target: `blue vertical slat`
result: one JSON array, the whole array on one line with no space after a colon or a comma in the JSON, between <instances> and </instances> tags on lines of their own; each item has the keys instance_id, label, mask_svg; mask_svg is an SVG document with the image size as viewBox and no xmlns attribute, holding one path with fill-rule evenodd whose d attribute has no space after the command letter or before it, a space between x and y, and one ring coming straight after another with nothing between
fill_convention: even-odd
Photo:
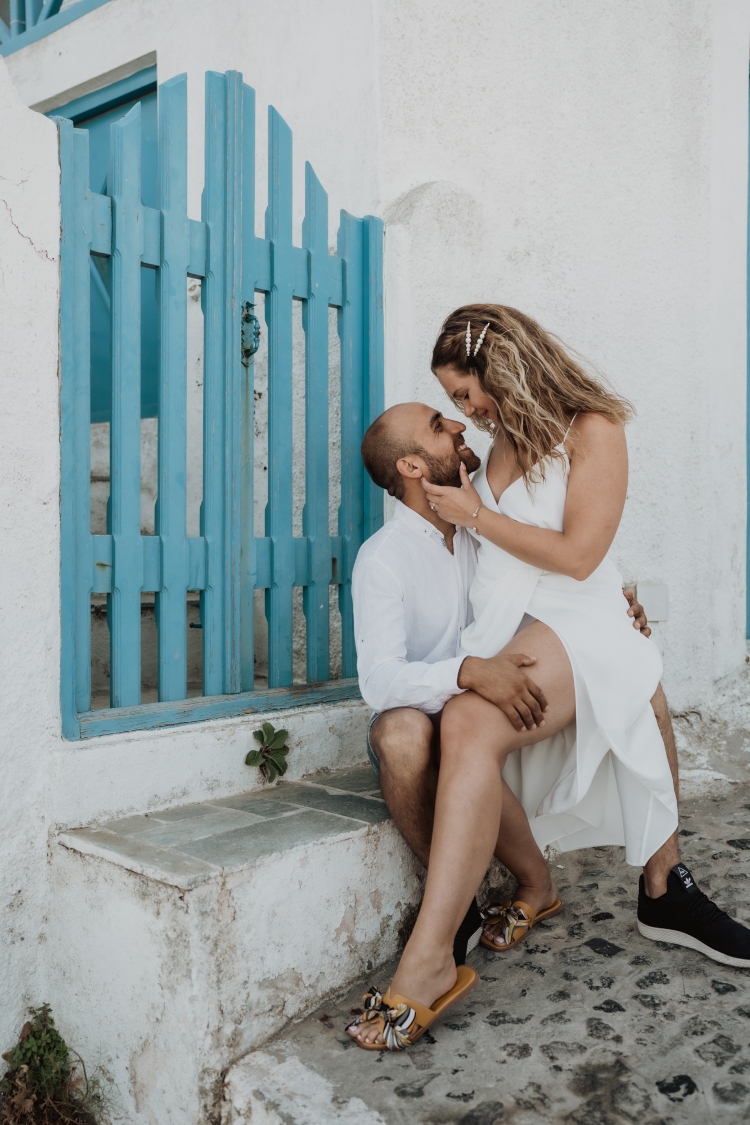
<instances>
[{"instance_id":1,"label":"blue vertical slat","mask_svg":"<svg viewBox=\"0 0 750 1125\"><path fill-rule=\"evenodd\" d=\"M340 577L339 602L342 624L342 677L356 676L356 661L351 594L351 577L356 555L363 538L364 505L363 500L363 471L359 449L364 428L365 408L364 361L363 221L342 211L338 242L338 254L345 260L343 304L339 312L339 332L341 347L341 500L339 512L339 533L343 541L343 572Z\"/></svg>"},{"instance_id":2,"label":"blue vertical slat","mask_svg":"<svg viewBox=\"0 0 750 1125\"><path fill-rule=\"evenodd\" d=\"M383 220L368 215L364 220L364 250L363 277L365 289L364 312L365 317L364 370L365 387L364 398L365 407L364 430L384 411L384 305L383 282ZM363 532L364 538L368 538L382 526L384 494L362 469L362 485L364 493Z\"/></svg>"},{"instance_id":3,"label":"blue vertical slat","mask_svg":"<svg viewBox=\"0 0 750 1125\"><path fill-rule=\"evenodd\" d=\"M112 410L110 440L110 477L109 527L113 543L112 591L109 596L111 701L113 708L140 704L140 597L143 581L143 550L140 533L140 355L141 259L143 251L143 213L141 203L141 150L140 105L136 105L120 122L112 125L108 192L112 198Z\"/></svg>"},{"instance_id":4,"label":"blue vertical slat","mask_svg":"<svg viewBox=\"0 0 750 1125\"><path fill-rule=\"evenodd\" d=\"M309 163L306 167L306 202L303 226L303 245L308 251L309 273L309 296L303 307L303 324L306 336L305 394L306 398L306 484L302 534L308 538L308 583L303 593L307 640L307 682L323 682L330 678L329 645L329 589L331 577L331 553L329 527L328 496L329 469L328 430L329 391L328 380L328 293L330 273L328 262L328 198Z\"/></svg>"},{"instance_id":5,"label":"blue vertical slat","mask_svg":"<svg viewBox=\"0 0 750 1125\"><path fill-rule=\"evenodd\" d=\"M292 310L294 275L292 244L292 137L290 129L273 107L269 107L268 206L266 217L266 237L271 243L271 287L266 300L269 357L268 378L268 499L266 511L266 534L271 538L272 560L272 585L266 595L269 640L268 667L268 687L290 686L293 678L293 611L292 592L295 574L292 514Z\"/></svg>"},{"instance_id":6,"label":"blue vertical slat","mask_svg":"<svg viewBox=\"0 0 750 1125\"><path fill-rule=\"evenodd\" d=\"M60 119L61 207L61 267L60 324L61 416L61 703L63 736L68 739L79 738L80 730L76 713L90 708L91 663L90 658L93 554L90 527L90 334L89 271L91 236L91 203L88 188L88 136L74 129L70 121Z\"/></svg>"},{"instance_id":7,"label":"blue vertical slat","mask_svg":"<svg viewBox=\"0 0 750 1125\"><path fill-rule=\"evenodd\" d=\"M241 361L242 241L243 131L244 98L242 76L237 72L227 72L225 76L226 90L226 144L225 165L226 219L224 253L225 275L224 337L225 341L224 398L224 506L224 693L241 691L240 626L241 547L240 521L242 488L240 466L243 369Z\"/></svg>"},{"instance_id":8,"label":"blue vertical slat","mask_svg":"<svg viewBox=\"0 0 750 1125\"><path fill-rule=\"evenodd\" d=\"M241 75L234 71L223 75L211 72L206 74L206 159L203 216L208 225L208 250L207 273L202 291L204 314L204 498L202 508L202 526L207 548L207 587L202 596L202 616L204 632L204 693L237 693L241 687L240 630L241 533L240 528L242 483L240 471L242 388L241 342L242 242L242 190L245 153L243 138L245 95Z\"/></svg>"},{"instance_id":9,"label":"blue vertical slat","mask_svg":"<svg viewBox=\"0 0 750 1125\"><path fill-rule=\"evenodd\" d=\"M23 0L9 0L10 34L12 38L21 34L26 30L26 26L24 16L24 4Z\"/></svg>"},{"instance_id":10,"label":"blue vertical slat","mask_svg":"<svg viewBox=\"0 0 750 1125\"><path fill-rule=\"evenodd\" d=\"M187 641L186 594L188 583L188 550L186 526L186 407L187 353L187 272L190 254L190 237L187 213L187 81L183 74L163 84L159 90L159 204L161 211L161 260L157 278L157 296L160 314L160 335L158 397L158 496L155 514L155 530L160 539L161 563L160 587L156 597L156 617L158 634L159 700L184 699L187 693Z\"/></svg>"},{"instance_id":11,"label":"blue vertical slat","mask_svg":"<svg viewBox=\"0 0 750 1125\"><path fill-rule=\"evenodd\" d=\"M254 364L251 358L241 368L242 380L241 436L240 467L241 476L240 503L241 574L240 579L240 674L242 691L251 691L254 687L254 592L257 575L256 551L254 533ZM243 303L254 304L257 267L257 256L255 230L255 93L249 86L243 85L242 172L242 222L241 226L242 268L241 294Z\"/></svg>"},{"instance_id":12,"label":"blue vertical slat","mask_svg":"<svg viewBox=\"0 0 750 1125\"><path fill-rule=\"evenodd\" d=\"M206 76L205 149L205 184L202 203L202 217L208 226L206 275L202 284L201 297L204 316L204 406L203 499L201 507L201 533L206 543L206 587L201 593L201 617L203 628L203 690L206 695L221 694L224 689L224 581L223 558L224 510L224 432L225 306L224 250L226 235L225 153L226 149L226 80L223 74L208 72Z\"/></svg>"},{"instance_id":13,"label":"blue vertical slat","mask_svg":"<svg viewBox=\"0 0 750 1125\"><path fill-rule=\"evenodd\" d=\"M43 6L42 0L25 0L25 18L26 28L28 29L36 25L38 18Z\"/></svg>"}]
</instances>

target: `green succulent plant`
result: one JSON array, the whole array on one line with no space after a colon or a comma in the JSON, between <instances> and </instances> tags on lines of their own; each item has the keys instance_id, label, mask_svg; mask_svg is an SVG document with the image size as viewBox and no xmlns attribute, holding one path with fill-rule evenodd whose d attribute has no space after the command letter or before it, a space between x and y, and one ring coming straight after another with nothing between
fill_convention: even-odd
<instances>
[{"instance_id":1,"label":"green succulent plant","mask_svg":"<svg viewBox=\"0 0 750 1125\"><path fill-rule=\"evenodd\" d=\"M103 1072L99 1066L89 1075L82 1059L65 1041L56 1028L49 1004L30 1010L30 1018L25 1023L15 1046L1 1055L8 1066L0 1081L0 1125L97 1125L103 1113L107 1118L111 1103L105 1090Z\"/></svg>"},{"instance_id":2,"label":"green succulent plant","mask_svg":"<svg viewBox=\"0 0 750 1125\"><path fill-rule=\"evenodd\" d=\"M253 731L253 737L259 744L259 748L249 751L245 760L245 765L258 767L266 781L271 782L278 776L283 776L289 766L286 757L290 748L285 744L289 733L284 729L276 730L270 722L263 722L261 729Z\"/></svg>"}]
</instances>

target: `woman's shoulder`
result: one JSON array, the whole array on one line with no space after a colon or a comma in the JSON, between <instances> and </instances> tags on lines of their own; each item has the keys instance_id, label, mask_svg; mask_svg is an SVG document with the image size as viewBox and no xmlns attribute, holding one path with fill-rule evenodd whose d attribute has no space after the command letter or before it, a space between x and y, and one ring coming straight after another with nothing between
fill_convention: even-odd
<instances>
[{"instance_id":1,"label":"woman's shoulder","mask_svg":"<svg viewBox=\"0 0 750 1125\"><path fill-rule=\"evenodd\" d=\"M613 421L598 412L579 412L571 424L569 432L583 439L587 442L610 441L619 437L624 440L624 425L618 421Z\"/></svg>"},{"instance_id":2,"label":"woman's shoulder","mask_svg":"<svg viewBox=\"0 0 750 1125\"><path fill-rule=\"evenodd\" d=\"M621 422L611 420L597 412L579 412L570 427L569 436L566 441L566 448L572 457L583 452L589 455L599 452L611 454L619 452L626 453L625 429Z\"/></svg>"}]
</instances>

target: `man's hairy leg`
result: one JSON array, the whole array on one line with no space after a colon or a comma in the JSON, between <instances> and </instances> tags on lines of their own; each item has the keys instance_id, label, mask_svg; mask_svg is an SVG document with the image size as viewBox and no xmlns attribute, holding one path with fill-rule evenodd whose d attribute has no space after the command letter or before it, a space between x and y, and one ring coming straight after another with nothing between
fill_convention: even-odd
<instances>
[{"instance_id":1,"label":"man's hairy leg","mask_svg":"<svg viewBox=\"0 0 750 1125\"><path fill-rule=\"evenodd\" d=\"M653 899L666 893L669 870L680 861L677 833L676 831L648 861L643 870L646 894ZM666 697L660 684L651 702L664 743L674 784L675 795L679 803L679 788L677 751L674 733Z\"/></svg>"},{"instance_id":2,"label":"man's hairy leg","mask_svg":"<svg viewBox=\"0 0 750 1125\"><path fill-rule=\"evenodd\" d=\"M370 744L379 762L381 791L389 811L397 827L412 850L425 867L428 863L438 777L437 762L434 747L435 728L430 717L417 709L405 707L382 712L370 728Z\"/></svg>"}]
</instances>

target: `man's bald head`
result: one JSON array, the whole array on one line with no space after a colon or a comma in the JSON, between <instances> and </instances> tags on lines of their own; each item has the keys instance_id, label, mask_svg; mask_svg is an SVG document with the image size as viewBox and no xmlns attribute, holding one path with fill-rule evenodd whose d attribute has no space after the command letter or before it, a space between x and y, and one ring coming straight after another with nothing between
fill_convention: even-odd
<instances>
[{"instance_id":1,"label":"man's bald head","mask_svg":"<svg viewBox=\"0 0 750 1125\"><path fill-rule=\"evenodd\" d=\"M420 403L404 403L390 407L373 422L366 432L361 447L361 456L366 469L372 480L391 495L400 498L403 494L403 479L396 466L398 459L415 454L423 456L424 452L415 442L415 433L422 415L428 408Z\"/></svg>"}]
</instances>

